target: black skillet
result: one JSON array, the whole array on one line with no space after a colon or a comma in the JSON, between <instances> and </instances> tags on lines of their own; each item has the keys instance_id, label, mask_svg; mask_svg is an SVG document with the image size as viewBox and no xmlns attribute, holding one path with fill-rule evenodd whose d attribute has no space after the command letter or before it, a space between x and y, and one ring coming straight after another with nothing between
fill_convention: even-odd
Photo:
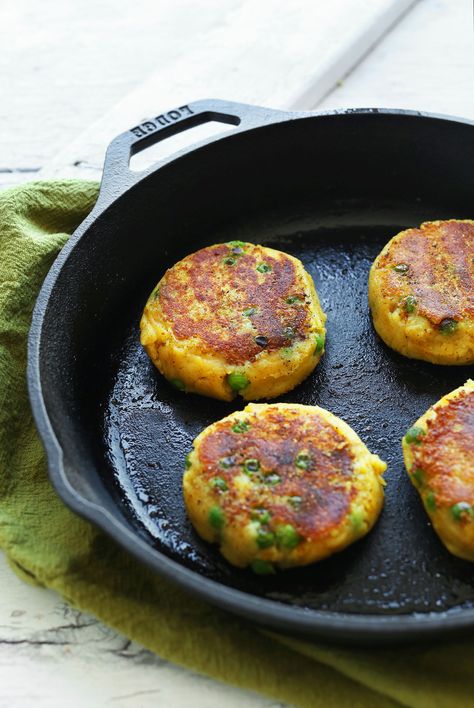
<instances>
[{"instance_id":1,"label":"black skillet","mask_svg":"<svg viewBox=\"0 0 474 708\"><path fill-rule=\"evenodd\" d=\"M352 642L415 640L465 630L474 626L474 567L450 555L438 541L403 468L400 440L405 430L428 406L468 378L468 368L436 366L403 358L385 347L373 332L367 304L367 278L370 264L383 245L398 231L430 219L474 217L474 122L399 110L360 109L318 114L281 112L219 101L200 101L154 118L117 137L108 148L99 201L58 257L43 286L35 308L29 343L29 388L35 420L47 451L51 480L65 504L100 527L154 570L215 605L281 630ZM229 404L175 391L153 367L139 344L138 321L147 296L169 265L202 246L232 239L261 242L299 256L314 278L328 319L327 351L313 375L281 400L321 405L350 423L370 448L388 462L386 502L380 519L370 536L325 562L265 579L227 565L215 549L197 538L186 517L180 495L184 457L199 430L244 404ZM228 134L189 147L140 174L129 171L129 156L171 135L208 121L231 124Z\"/></svg>"}]
</instances>

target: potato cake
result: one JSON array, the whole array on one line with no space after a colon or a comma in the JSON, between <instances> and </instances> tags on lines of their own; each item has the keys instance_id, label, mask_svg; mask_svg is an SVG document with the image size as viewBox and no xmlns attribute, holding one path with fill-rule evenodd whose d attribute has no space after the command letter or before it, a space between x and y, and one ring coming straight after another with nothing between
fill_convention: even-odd
<instances>
[{"instance_id":1,"label":"potato cake","mask_svg":"<svg viewBox=\"0 0 474 708\"><path fill-rule=\"evenodd\" d=\"M322 356L325 344L325 318L312 279L299 260L285 253L267 247L236 241L207 247L187 256L167 271L148 299L141 321L141 341L153 362L164 376L179 389L230 401L239 394L246 400L272 398L292 389L310 374Z\"/></svg>"},{"instance_id":2,"label":"potato cake","mask_svg":"<svg viewBox=\"0 0 474 708\"><path fill-rule=\"evenodd\" d=\"M369 302L376 331L387 345L408 357L427 361L436 364L461 365L474 363L474 220L450 220L423 223L419 228L413 228L403 231L389 241L372 265L369 278Z\"/></svg>"},{"instance_id":3,"label":"potato cake","mask_svg":"<svg viewBox=\"0 0 474 708\"><path fill-rule=\"evenodd\" d=\"M425 508L439 537L451 553L464 559L474 561L474 381L468 380L464 385L449 393L427 410L407 432L402 443L405 465L412 482L419 492Z\"/></svg>"},{"instance_id":4,"label":"potato cake","mask_svg":"<svg viewBox=\"0 0 474 708\"><path fill-rule=\"evenodd\" d=\"M295 404L250 404L242 411L236 412L209 426L198 435L186 460L183 487L186 509L198 534L207 541L219 543L221 553L229 562L240 567L250 566L257 574L273 573L275 569L308 564L334 554L368 533L376 521L383 505L383 473L387 466L377 455L371 454L356 434L346 423L322 408Z\"/></svg>"}]
</instances>

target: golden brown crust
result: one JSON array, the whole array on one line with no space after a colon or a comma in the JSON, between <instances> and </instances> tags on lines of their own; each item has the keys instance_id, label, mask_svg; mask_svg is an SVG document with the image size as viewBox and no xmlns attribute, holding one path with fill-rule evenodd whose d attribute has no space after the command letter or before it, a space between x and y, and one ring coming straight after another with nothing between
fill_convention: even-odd
<instances>
[{"instance_id":1,"label":"golden brown crust","mask_svg":"<svg viewBox=\"0 0 474 708\"><path fill-rule=\"evenodd\" d=\"M426 418L426 433L419 444L413 443L411 447L414 468L422 471L426 485L434 495L434 500L437 507L450 507L460 501L468 502L474 504L474 390L462 389L456 397L449 399L438 411L438 415Z\"/></svg>"},{"instance_id":2,"label":"golden brown crust","mask_svg":"<svg viewBox=\"0 0 474 708\"><path fill-rule=\"evenodd\" d=\"M474 562L474 382L470 378L464 385L448 393L426 411L407 432L402 441L404 461L412 482L418 491L435 530L446 548L456 556Z\"/></svg>"},{"instance_id":3,"label":"golden brown crust","mask_svg":"<svg viewBox=\"0 0 474 708\"><path fill-rule=\"evenodd\" d=\"M218 423L199 448L199 459L203 469L203 479L208 480L217 475L225 480L229 490L220 503L228 520L241 513L244 506L248 513L262 506L271 514L275 524L289 523L308 541L327 535L332 529L338 527L347 514L356 489L349 484L353 471L353 453L345 437L314 412L308 412L303 419L300 411L282 411L277 408L262 416L248 415L248 429L245 433L232 432L233 422L226 419ZM234 486L233 479L242 474L246 460L258 460L259 469L249 475L254 483L246 489L245 496ZM280 482L266 483L277 472ZM223 469L219 461L224 459L230 467ZM290 501L296 497L302 500L296 506Z\"/></svg>"},{"instance_id":4,"label":"golden brown crust","mask_svg":"<svg viewBox=\"0 0 474 708\"><path fill-rule=\"evenodd\" d=\"M394 301L410 296L416 297L417 312L434 325L438 326L445 320L461 320L474 317L474 221L447 220L447 221L426 222L419 228L408 229L393 239L389 247L378 259L377 270L383 270L380 289L383 296ZM407 266L407 271L397 272L393 267Z\"/></svg>"},{"instance_id":5,"label":"golden brown crust","mask_svg":"<svg viewBox=\"0 0 474 708\"><path fill-rule=\"evenodd\" d=\"M350 427L343 421L322 408L280 403L270 405L252 404L205 429L195 440L193 450L188 454L183 482L183 493L187 511L198 534L207 541L218 543L225 558L238 567L250 565L256 573L312 563L339 551L368 533L376 521L383 504L383 473L387 465L370 452Z\"/></svg>"},{"instance_id":6,"label":"golden brown crust","mask_svg":"<svg viewBox=\"0 0 474 708\"><path fill-rule=\"evenodd\" d=\"M253 360L263 350L274 351L302 339L307 335L310 303L305 302L303 285L299 280L295 260L283 253L278 258L270 255L268 249L247 244L243 247L230 244L218 244L193 253L168 270L160 284L159 295L152 306L160 309L177 339L198 338L203 351L220 356L231 364L240 365ZM242 313L251 308L256 311L248 315L254 328L246 328ZM270 269L264 273L256 269L263 264ZM294 298L292 304L285 302L289 298ZM256 338L263 337L261 345Z\"/></svg>"}]
</instances>

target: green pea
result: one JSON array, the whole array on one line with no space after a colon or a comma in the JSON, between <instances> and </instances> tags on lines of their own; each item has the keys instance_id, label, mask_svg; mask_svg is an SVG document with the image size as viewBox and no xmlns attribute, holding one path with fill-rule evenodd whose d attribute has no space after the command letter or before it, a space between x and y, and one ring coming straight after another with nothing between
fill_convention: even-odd
<instances>
[{"instance_id":1,"label":"green pea","mask_svg":"<svg viewBox=\"0 0 474 708\"><path fill-rule=\"evenodd\" d=\"M267 524L270 520L271 516L269 512L267 510L263 509L253 509L251 512L251 518L254 520L258 520L262 525Z\"/></svg>"},{"instance_id":2,"label":"green pea","mask_svg":"<svg viewBox=\"0 0 474 708\"><path fill-rule=\"evenodd\" d=\"M472 517L474 514L474 510L471 504L467 502L461 501L451 506L451 511L452 515L456 521L461 521L461 519L467 515Z\"/></svg>"},{"instance_id":3,"label":"green pea","mask_svg":"<svg viewBox=\"0 0 474 708\"><path fill-rule=\"evenodd\" d=\"M258 575L265 575L274 574L275 572L274 566L270 562L259 559L255 559L250 565L251 569Z\"/></svg>"},{"instance_id":4,"label":"green pea","mask_svg":"<svg viewBox=\"0 0 474 708\"><path fill-rule=\"evenodd\" d=\"M246 308L242 313L244 317L245 316L249 317L255 314L257 310L253 307L248 307L250 308Z\"/></svg>"},{"instance_id":5,"label":"green pea","mask_svg":"<svg viewBox=\"0 0 474 708\"><path fill-rule=\"evenodd\" d=\"M301 540L300 536L294 527L290 524L286 524L278 527L275 533L278 544L284 548L291 549L295 548Z\"/></svg>"},{"instance_id":6,"label":"green pea","mask_svg":"<svg viewBox=\"0 0 474 708\"><path fill-rule=\"evenodd\" d=\"M267 475L263 478L264 483L271 485L272 486L273 486L281 482L281 478L278 474L274 473Z\"/></svg>"},{"instance_id":7,"label":"green pea","mask_svg":"<svg viewBox=\"0 0 474 708\"><path fill-rule=\"evenodd\" d=\"M453 333L456 329L458 325L458 323L454 320L449 318L445 318L440 324L440 329L441 333L445 335L449 335Z\"/></svg>"},{"instance_id":8,"label":"green pea","mask_svg":"<svg viewBox=\"0 0 474 708\"><path fill-rule=\"evenodd\" d=\"M244 465L244 470L247 474L251 475L256 472L260 471L260 464L258 460L254 458L250 458L245 460Z\"/></svg>"},{"instance_id":9,"label":"green pea","mask_svg":"<svg viewBox=\"0 0 474 708\"><path fill-rule=\"evenodd\" d=\"M416 469L415 469L411 472L411 476L417 486L420 487L423 485L424 481L424 474L422 470L423 469L418 468Z\"/></svg>"},{"instance_id":10,"label":"green pea","mask_svg":"<svg viewBox=\"0 0 474 708\"><path fill-rule=\"evenodd\" d=\"M406 264L398 264L394 266L392 266L392 269L396 272L400 274L405 274L409 271L409 266Z\"/></svg>"},{"instance_id":11,"label":"green pea","mask_svg":"<svg viewBox=\"0 0 474 708\"><path fill-rule=\"evenodd\" d=\"M404 307L405 311L409 314L413 313L417 304L417 301L415 297L410 295L411 296L407 296L404 300Z\"/></svg>"},{"instance_id":12,"label":"green pea","mask_svg":"<svg viewBox=\"0 0 474 708\"><path fill-rule=\"evenodd\" d=\"M365 518L365 513L363 509L359 507L355 507L349 515L349 519L352 525L355 532L358 533L363 529Z\"/></svg>"},{"instance_id":13,"label":"green pea","mask_svg":"<svg viewBox=\"0 0 474 708\"><path fill-rule=\"evenodd\" d=\"M234 248L243 248L250 244L247 243L239 240L234 240L227 243L228 246Z\"/></svg>"},{"instance_id":14,"label":"green pea","mask_svg":"<svg viewBox=\"0 0 474 708\"><path fill-rule=\"evenodd\" d=\"M302 503L302 498L299 496L293 496L288 498L288 502L293 508L298 509L299 509Z\"/></svg>"},{"instance_id":15,"label":"green pea","mask_svg":"<svg viewBox=\"0 0 474 708\"><path fill-rule=\"evenodd\" d=\"M436 500L435 496L432 492L428 492L428 493L425 497L425 505L427 510L431 512L435 511L437 506L436 504Z\"/></svg>"},{"instance_id":16,"label":"green pea","mask_svg":"<svg viewBox=\"0 0 474 708\"><path fill-rule=\"evenodd\" d=\"M223 512L221 508L217 506L213 506L210 510L208 516L208 520L210 524L214 529L219 530L222 528L225 522L225 517Z\"/></svg>"},{"instance_id":17,"label":"green pea","mask_svg":"<svg viewBox=\"0 0 474 708\"><path fill-rule=\"evenodd\" d=\"M269 265L265 263L260 263L256 268L257 271L261 273L267 273L271 271L272 269L273 268Z\"/></svg>"},{"instance_id":18,"label":"green pea","mask_svg":"<svg viewBox=\"0 0 474 708\"><path fill-rule=\"evenodd\" d=\"M239 421L233 425L231 430L235 433L243 433L248 432L251 426L250 425L247 421Z\"/></svg>"},{"instance_id":19,"label":"green pea","mask_svg":"<svg viewBox=\"0 0 474 708\"><path fill-rule=\"evenodd\" d=\"M314 353L315 355L323 351L325 343L325 334L323 333L317 333L315 336L315 345Z\"/></svg>"},{"instance_id":20,"label":"green pea","mask_svg":"<svg viewBox=\"0 0 474 708\"><path fill-rule=\"evenodd\" d=\"M238 392L246 388L250 383L249 379L245 375L244 373L233 372L227 375L227 381L232 390Z\"/></svg>"},{"instance_id":21,"label":"green pea","mask_svg":"<svg viewBox=\"0 0 474 708\"><path fill-rule=\"evenodd\" d=\"M295 459L295 464L298 468L306 470L310 468L311 462L311 458L308 453L303 452L299 452Z\"/></svg>"},{"instance_id":22,"label":"green pea","mask_svg":"<svg viewBox=\"0 0 474 708\"><path fill-rule=\"evenodd\" d=\"M299 304L303 301L302 300L299 296L294 295L286 298L286 303L290 305Z\"/></svg>"},{"instance_id":23,"label":"green pea","mask_svg":"<svg viewBox=\"0 0 474 708\"><path fill-rule=\"evenodd\" d=\"M225 265L234 266L238 259L233 256L228 256L223 259L223 262Z\"/></svg>"},{"instance_id":24,"label":"green pea","mask_svg":"<svg viewBox=\"0 0 474 708\"><path fill-rule=\"evenodd\" d=\"M421 444L422 441L421 438L426 435L425 431L421 428L417 426L411 426L407 431L404 437L405 442L409 444L413 443L417 444Z\"/></svg>"},{"instance_id":25,"label":"green pea","mask_svg":"<svg viewBox=\"0 0 474 708\"><path fill-rule=\"evenodd\" d=\"M191 452L190 452L186 455L185 462L185 469L189 469L191 467L192 463L190 459Z\"/></svg>"},{"instance_id":26,"label":"green pea","mask_svg":"<svg viewBox=\"0 0 474 708\"><path fill-rule=\"evenodd\" d=\"M235 458L231 457L224 457L219 460L219 464L222 468L227 469L235 465Z\"/></svg>"},{"instance_id":27,"label":"green pea","mask_svg":"<svg viewBox=\"0 0 474 708\"><path fill-rule=\"evenodd\" d=\"M170 383L177 389L181 391L185 391L185 384L181 379L175 378L170 380Z\"/></svg>"},{"instance_id":28,"label":"green pea","mask_svg":"<svg viewBox=\"0 0 474 708\"><path fill-rule=\"evenodd\" d=\"M209 482L212 487L221 491L226 491L228 490L228 486L226 482L223 478L219 477L215 477Z\"/></svg>"},{"instance_id":29,"label":"green pea","mask_svg":"<svg viewBox=\"0 0 474 708\"><path fill-rule=\"evenodd\" d=\"M266 531L260 528L256 537L256 542L259 548L267 548L273 545L275 541L275 535L270 531Z\"/></svg>"}]
</instances>

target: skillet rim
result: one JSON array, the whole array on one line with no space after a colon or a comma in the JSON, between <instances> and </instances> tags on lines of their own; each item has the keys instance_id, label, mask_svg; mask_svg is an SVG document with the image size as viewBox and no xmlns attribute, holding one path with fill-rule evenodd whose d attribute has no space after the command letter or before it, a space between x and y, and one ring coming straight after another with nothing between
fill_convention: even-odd
<instances>
[{"instance_id":1,"label":"skillet rim","mask_svg":"<svg viewBox=\"0 0 474 708\"><path fill-rule=\"evenodd\" d=\"M382 615L360 614L300 608L250 594L205 577L173 560L147 543L120 522L105 508L86 499L70 484L64 466L63 451L56 437L48 415L43 395L40 368L40 354L43 335L43 324L55 283L67 260L82 237L101 214L113 206L115 202L152 173L194 151L219 141L231 139L236 134L301 119L358 115L400 116L423 120L427 119L462 124L474 128L474 120L442 114L402 109L368 108L352 108L329 111L279 111L209 99L189 104L210 113L240 109L251 114L254 110L258 119L234 131L193 144L155 164L125 181L125 187L118 191L109 189L108 179L118 178L114 170L107 171L107 157L97 203L90 213L74 232L54 262L43 283L34 306L28 340L27 384L33 417L47 456L49 479L60 498L72 511L91 522L138 559L167 579L219 608L284 632L308 635L348 643L381 643L425 640L436 635L466 631L474 626L474 608L453 608L439 612L413 613L402 615ZM112 141L109 150L122 141L129 152L134 144L127 140L128 131Z\"/></svg>"}]
</instances>

